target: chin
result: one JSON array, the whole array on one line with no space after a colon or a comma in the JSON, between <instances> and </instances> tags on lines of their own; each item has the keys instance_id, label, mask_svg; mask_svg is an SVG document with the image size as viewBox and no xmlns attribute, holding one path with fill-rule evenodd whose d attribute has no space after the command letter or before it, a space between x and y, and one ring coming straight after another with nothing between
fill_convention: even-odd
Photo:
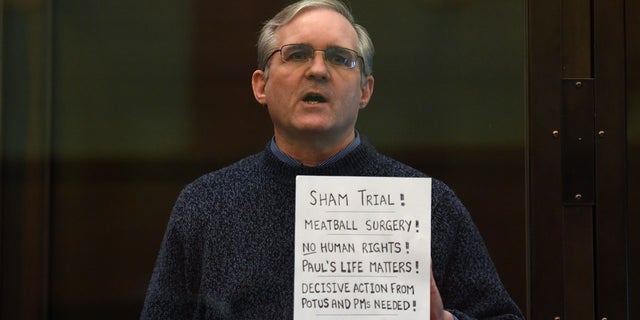
<instances>
[{"instance_id":1,"label":"chin","mask_svg":"<svg viewBox=\"0 0 640 320\"><path fill-rule=\"evenodd\" d=\"M308 119L301 121L294 125L296 129L302 132L319 133L327 132L335 129L335 125L332 123L326 121L326 119Z\"/></svg>"},{"instance_id":2,"label":"chin","mask_svg":"<svg viewBox=\"0 0 640 320\"><path fill-rule=\"evenodd\" d=\"M321 135L330 133L332 130L330 128L320 127L305 127L303 128L298 128L298 132L302 134Z\"/></svg>"}]
</instances>

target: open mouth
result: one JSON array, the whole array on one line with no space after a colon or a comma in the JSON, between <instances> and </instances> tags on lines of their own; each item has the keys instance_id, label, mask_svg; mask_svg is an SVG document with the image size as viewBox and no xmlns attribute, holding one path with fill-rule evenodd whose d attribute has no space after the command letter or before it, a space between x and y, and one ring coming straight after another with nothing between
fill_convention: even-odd
<instances>
[{"instance_id":1,"label":"open mouth","mask_svg":"<svg viewBox=\"0 0 640 320\"><path fill-rule=\"evenodd\" d=\"M327 102L325 98L322 96L318 94L307 94L303 99L304 102L311 104L315 104L320 103Z\"/></svg>"}]
</instances>

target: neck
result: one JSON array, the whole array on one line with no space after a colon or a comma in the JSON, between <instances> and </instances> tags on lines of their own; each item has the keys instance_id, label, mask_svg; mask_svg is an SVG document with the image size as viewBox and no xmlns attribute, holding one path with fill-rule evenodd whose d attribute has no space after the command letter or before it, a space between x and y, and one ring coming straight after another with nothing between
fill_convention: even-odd
<instances>
[{"instance_id":1,"label":"neck","mask_svg":"<svg viewBox=\"0 0 640 320\"><path fill-rule=\"evenodd\" d=\"M298 136L293 139L281 135L275 134L275 140L278 147L284 153L300 162L304 165L310 167L314 167L321 163L345 148L355 139L355 133L353 130L351 133L339 138L327 138L323 135Z\"/></svg>"}]
</instances>

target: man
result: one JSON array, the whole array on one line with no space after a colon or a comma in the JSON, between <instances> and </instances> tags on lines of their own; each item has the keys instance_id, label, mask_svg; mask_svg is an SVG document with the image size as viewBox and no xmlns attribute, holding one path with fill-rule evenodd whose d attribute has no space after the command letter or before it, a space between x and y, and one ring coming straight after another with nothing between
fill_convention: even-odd
<instances>
[{"instance_id":1,"label":"man","mask_svg":"<svg viewBox=\"0 0 640 320\"><path fill-rule=\"evenodd\" d=\"M364 28L356 24L347 8L335 0L303 0L284 9L265 25L260 34L258 45L259 69L252 74L252 86L256 100L266 108L273 122L274 137L264 150L227 167L200 177L183 190L174 207L154 271L142 314L143 319L292 319L293 313L295 176L301 175L376 176L425 177L423 173L380 154L354 129L358 112L367 105L373 93L374 79L371 73L373 45ZM432 250L431 319L471 319L475 318L522 319L522 315L501 284L478 232L466 210L448 187L434 178L432 189Z\"/></svg>"}]
</instances>

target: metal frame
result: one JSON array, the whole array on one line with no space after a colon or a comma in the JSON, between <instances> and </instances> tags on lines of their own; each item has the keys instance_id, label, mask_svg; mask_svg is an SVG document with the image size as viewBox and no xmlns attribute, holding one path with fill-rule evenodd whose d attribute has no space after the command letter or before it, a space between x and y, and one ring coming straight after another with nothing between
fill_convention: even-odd
<instances>
[{"instance_id":1,"label":"metal frame","mask_svg":"<svg viewBox=\"0 0 640 320\"><path fill-rule=\"evenodd\" d=\"M629 319L628 285L627 189L626 152L625 56L624 0L529 0L528 57L529 227L529 276L530 296L528 312L529 319Z\"/></svg>"}]
</instances>

